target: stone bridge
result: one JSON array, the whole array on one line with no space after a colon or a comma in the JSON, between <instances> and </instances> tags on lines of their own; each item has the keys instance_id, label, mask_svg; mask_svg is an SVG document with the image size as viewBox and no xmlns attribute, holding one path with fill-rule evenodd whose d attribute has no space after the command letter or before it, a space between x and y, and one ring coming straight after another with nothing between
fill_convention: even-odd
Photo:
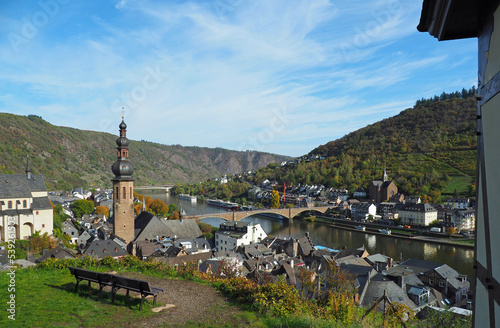
<instances>
[{"instance_id":1,"label":"stone bridge","mask_svg":"<svg viewBox=\"0 0 500 328\"><path fill-rule=\"evenodd\" d=\"M228 221L238 221L249 216L260 214L277 214L288 220L292 222L294 217L303 212L307 211L318 212L323 214L331 207L325 206L320 207L313 207L289 208L271 209L267 209L247 211L240 211L217 213L205 214L189 216L189 218L200 219L212 217L222 218Z\"/></svg>"}]
</instances>

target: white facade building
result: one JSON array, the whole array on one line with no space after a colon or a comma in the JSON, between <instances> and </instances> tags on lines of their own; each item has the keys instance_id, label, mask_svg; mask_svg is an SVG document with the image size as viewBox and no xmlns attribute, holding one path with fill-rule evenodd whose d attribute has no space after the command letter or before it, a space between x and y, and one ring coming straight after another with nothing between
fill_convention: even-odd
<instances>
[{"instance_id":1,"label":"white facade building","mask_svg":"<svg viewBox=\"0 0 500 328\"><path fill-rule=\"evenodd\" d=\"M430 205L426 203L421 203L417 204L407 204L403 209L399 211L399 218L400 222L404 224L424 226L428 226L433 221L437 220L437 210Z\"/></svg>"},{"instance_id":2,"label":"white facade building","mask_svg":"<svg viewBox=\"0 0 500 328\"><path fill-rule=\"evenodd\" d=\"M240 222L228 221L230 222L225 222L220 225L220 229L215 233L215 241L216 251L231 251L242 245L247 245L260 242L268 236L262 228L260 224L254 224L250 222Z\"/></svg>"},{"instance_id":3,"label":"white facade building","mask_svg":"<svg viewBox=\"0 0 500 328\"><path fill-rule=\"evenodd\" d=\"M0 240L4 241L16 239L25 239L29 237L38 230L42 234L46 232L51 236L53 232L53 211L52 206L48 198L48 192L42 175L32 175L28 164L26 170L26 174L0 174Z\"/></svg>"}]
</instances>

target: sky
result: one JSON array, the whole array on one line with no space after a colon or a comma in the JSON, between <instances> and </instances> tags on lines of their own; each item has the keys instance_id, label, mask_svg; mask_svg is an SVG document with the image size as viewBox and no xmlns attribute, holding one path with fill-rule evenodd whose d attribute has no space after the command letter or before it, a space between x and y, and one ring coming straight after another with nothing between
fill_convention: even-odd
<instances>
[{"instance_id":1,"label":"sky","mask_svg":"<svg viewBox=\"0 0 500 328\"><path fill-rule=\"evenodd\" d=\"M127 136L134 140L145 140L168 145L219 147L235 150L257 150L295 157L365 126L392 116L414 105L416 100L477 85L477 39L470 39L439 42L427 33L417 32L422 2L398 0L207 0L203 1L103 0L0 1L0 111L20 115L36 114L54 125L118 134L122 114L128 126Z\"/></svg>"}]
</instances>

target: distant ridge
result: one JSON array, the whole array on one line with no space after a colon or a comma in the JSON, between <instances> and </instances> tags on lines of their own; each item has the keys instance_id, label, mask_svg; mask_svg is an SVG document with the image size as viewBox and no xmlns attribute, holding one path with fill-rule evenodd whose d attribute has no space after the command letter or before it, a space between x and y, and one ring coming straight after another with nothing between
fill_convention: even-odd
<instances>
[{"instance_id":1,"label":"distant ridge","mask_svg":"<svg viewBox=\"0 0 500 328\"><path fill-rule=\"evenodd\" d=\"M339 139L329 142L314 149L304 157L301 164L282 167L270 166L258 171L255 177L255 181L266 178L288 183L322 184L329 187L343 187L353 191L358 187L367 188L372 180L381 180L383 171L386 168L390 179L395 181L400 191L406 195L420 195L427 201L437 201L443 195L451 196L457 193L464 196L475 196L476 155L476 101L475 96L476 88L459 92L445 93L430 99L419 99L413 108L406 109L394 117L388 118L353 132ZM318 155L325 159L304 161L312 155Z\"/></svg>"},{"instance_id":2,"label":"distant ridge","mask_svg":"<svg viewBox=\"0 0 500 328\"><path fill-rule=\"evenodd\" d=\"M50 190L59 189L67 189L79 186L111 186L110 180L113 176L111 166L116 159L116 135L100 132L86 131L65 127L55 126L35 115L22 116L0 112L0 173L24 173L26 155L30 155L30 165L35 174L43 174ZM227 174L234 174L263 167L273 162L278 162L289 159L290 157L260 152L250 151L239 152L220 148L185 147L178 145L168 146L150 142L138 141L131 141L130 148L131 158L136 168L134 175L137 185L173 184L179 182L197 182Z\"/></svg>"}]
</instances>

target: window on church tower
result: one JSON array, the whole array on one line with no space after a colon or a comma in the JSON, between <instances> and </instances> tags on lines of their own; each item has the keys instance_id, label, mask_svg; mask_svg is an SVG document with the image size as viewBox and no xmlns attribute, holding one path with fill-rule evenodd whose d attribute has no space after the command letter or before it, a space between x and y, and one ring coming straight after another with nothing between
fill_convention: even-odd
<instances>
[{"instance_id":1,"label":"window on church tower","mask_svg":"<svg viewBox=\"0 0 500 328\"><path fill-rule=\"evenodd\" d=\"M115 191L116 195L116 197L115 195L116 199L119 199L119 187L116 187L116 193Z\"/></svg>"},{"instance_id":2,"label":"window on church tower","mask_svg":"<svg viewBox=\"0 0 500 328\"><path fill-rule=\"evenodd\" d=\"M27 201L25 200L23 200L23 208L27 208Z\"/></svg>"},{"instance_id":3,"label":"window on church tower","mask_svg":"<svg viewBox=\"0 0 500 328\"><path fill-rule=\"evenodd\" d=\"M8 201L8 209L12 209L13 205L12 201Z\"/></svg>"},{"instance_id":4,"label":"window on church tower","mask_svg":"<svg viewBox=\"0 0 500 328\"><path fill-rule=\"evenodd\" d=\"M133 190L131 186L130 189L130 199L133 199Z\"/></svg>"},{"instance_id":5,"label":"window on church tower","mask_svg":"<svg viewBox=\"0 0 500 328\"><path fill-rule=\"evenodd\" d=\"M126 196L126 187L123 187L123 199L124 199L128 198Z\"/></svg>"}]
</instances>

